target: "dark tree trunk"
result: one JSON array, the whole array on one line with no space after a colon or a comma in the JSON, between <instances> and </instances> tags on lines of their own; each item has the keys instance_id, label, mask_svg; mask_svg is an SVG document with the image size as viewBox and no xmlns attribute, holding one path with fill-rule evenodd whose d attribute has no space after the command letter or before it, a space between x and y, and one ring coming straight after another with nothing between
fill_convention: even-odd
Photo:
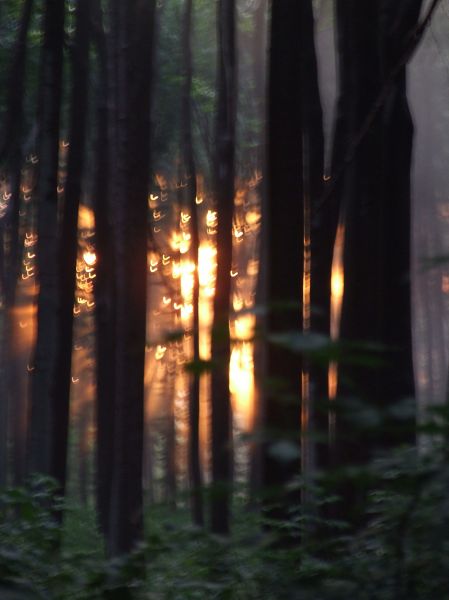
<instances>
[{"instance_id":1,"label":"dark tree trunk","mask_svg":"<svg viewBox=\"0 0 449 600\"><path fill-rule=\"evenodd\" d=\"M7 89L7 117L5 120L0 149L0 163L2 163L16 151L20 149L22 128L23 112L24 84L27 53L27 39L33 7L33 0L24 0L21 18L16 45L9 75Z\"/></svg>"},{"instance_id":2,"label":"dark tree trunk","mask_svg":"<svg viewBox=\"0 0 449 600\"><path fill-rule=\"evenodd\" d=\"M112 2L118 52L111 57L113 82L116 90L116 109L112 116L117 134L116 149L110 169L114 224L113 252L115 263L115 292L116 310L115 333L114 456L108 548L110 553L115 555L129 552L143 536L142 478L146 312L147 234L147 205L149 165L150 69L151 62L154 3L146 0L132 0L125 4Z\"/></svg>"},{"instance_id":3,"label":"dark tree trunk","mask_svg":"<svg viewBox=\"0 0 449 600\"><path fill-rule=\"evenodd\" d=\"M301 37L302 59L300 75L303 89L302 100L303 155L302 166L302 178L304 205L304 223L303 328L305 333L317 333L329 335L330 325L330 286L333 243L336 227L331 203L319 210L318 203L323 191L324 161L324 142L323 119L318 81L318 74L314 32L314 19L312 2L309 0L302 3ZM324 433L327 419L327 365L317 365L311 362L304 365L302 408L302 468L304 473L310 472L318 460L318 466L322 466L323 460L321 444L316 444L316 433Z\"/></svg>"},{"instance_id":4,"label":"dark tree trunk","mask_svg":"<svg viewBox=\"0 0 449 600\"><path fill-rule=\"evenodd\" d=\"M339 402L341 408L337 413L337 435L336 460L339 464L364 463L378 451L395 444L414 439L412 423L395 423L388 415L389 406L414 394L411 343L410 286L410 173L412 138L412 128L405 92L405 65L390 84L380 112L374 113L380 92L401 60L418 18L420 2L392 2L381 0L362 6L356 0L337 2L337 12L340 55L340 119L335 142L335 166L339 165L338 156L345 156L358 137L369 114L374 114L370 128L359 140L353 159L346 167L336 190L341 199L340 219L345 231L344 266L344 292L341 327L341 337L352 342L377 343L384 347L383 366L375 367L340 365L341 391L346 398ZM346 397L354 394L382 413L382 428L360 426ZM357 520L358 503L364 496L354 484L342 491L345 502L344 511Z\"/></svg>"},{"instance_id":5,"label":"dark tree trunk","mask_svg":"<svg viewBox=\"0 0 449 600\"><path fill-rule=\"evenodd\" d=\"M361 142L353 161L346 168L337 186L336 194L340 203L340 223L344 230L344 290L340 333L344 340L370 342L379 341L380 315L379 310L383 289L381 226L380 195L380 184L382 172L382 138L380 121L377 117L374 126ZM333 170L332 177L337 176L341 160L357 135L381 88L380 54L378 41L379 31L379 0L363 6L357 1L337 2L337 28L339 55L339 72L340 84L337 123L334 145ZM378 395L377 380L368 367L341 364L339 368L339 396L336 401L337 411L336 430L331 433L336 442L331 446L331 463L341 465L361 464L368 459L367 431L360 431L357 417L353 416L349 397L354 396L368 400L361 391L371 391L374 398ZM335 514L356 521L363 495L354 483L343 482L337 493L344 499L341 507L337 506Z\"/></svg>"},{"instance_id":6,"label":"dark tree trunk","mask_svg":"<svg viewBox=\"0 0 449 600\"><path fill-rule=\"evenodd\" d=\"M193 310L192 323L192 342L193 348L192 359L195 364L199 364L200 358L199 331L199 280L198 265L199 243L199 222L196 201L196 173L192 135L192 102L191 98L192 84L192 51L191 47L192 29L192 8L193 0L186 0L184 11L182 41L183 72L182 107L182 140L187 202L190 211L191 221L191 257L195 266L192 299ZM204 522L202 494L202 476L200 460L199 431L200 405L200 374L195 370L191 377L189 400L189 469L191 492L191 507L193 523L201 527Z\"/></svg>"},{"instance_id":7,"label":"dark tree trunk","mask_svg":"<svg viewBox=\"0 0 449 600\"><path fill-rule=\"evenodd\" d=\"M0 446L0 489L3 489L7 485L8 475L8 396L1 390L3 392L0 401L0 433L1 437ZM5 367L7 363L5 340L2 339L2 354L0 357L1 362L0 373L1 379L6 378ZM2 338L6 337L6 333L2 327L1 336ZM3 323L5 323L5 317L3 317Z\"/></svg>"},{"instance_id":8,"label":"dark tree trunk","mask_svg":"<svg viewBox=\"0 0 449 600\"><path fill-rule=\"evenodd\" d=\"M302 235L304 226L302 172L303 159L302 148L303 131L302 126L302 111L303 89L301 71L303 52L299 34L302 30L303 15L301 3L294 0L280 0L272 3L270 63L269 67L268 144L268 204L265 216L269 248L268 265L268 330L270 334L292 332L300 334L302 330L302 294L303 260ZM292 498L287 497L284 487L300 470L299 453L301 390L301 359L290 350L269 341L267 359L268 378L264 411L265 434L267 438L264 449L263 465L264 469L263 482L270 496L267 501L270 517L287 517L288 506ZM295 452L289 452L287 457L283 456L281 443L290 443ZM278 506L275 510L270 508L272 501Z\"/></svg>"},{"instance_id":9,"label":"dark tree trunk","mask_svg":"<svg viewBox=\"0 0 449 600\"><path fill-rule=\"evenodd\" d=\"M230 490L232 476L231 447L232 443L231 410L229 385L230 337L229 330L232 257L232 227L234 196L235 158L236 84L235 39L235 0L219 0L217 17L218 35L218 90L216 124L216 151L214 167L214 189L218 214L217 241L217 269L212 340L212 355L214 363L212 373L211 391L212 395L212 474L213 490L211 500L211 526L214 533L229 534Z\"/></svg>"},{"instance_id":10,"label":"dark tree trunk","mask_svg":"<svg viewBox=\"0 0 449 600\"><path fill-rule=\"evenodd\" d=\"M260 119L263 128L257 149L256 168L262 173L262 180L259 186L259 192L262 214L266 214L267 191L266 180L266 69L267 47L267 0L261 0L254 16L254 29L252 42L256 114L256 118ZM250 445L250 501L253 505L261 490L262 478L262 447L257 438L263 426L263 413L266 364L266 313L260 309L256 315L256 338L254 342L254 377L255 387L253 427L254 439ZM256 304L259 308L266 307L267 301L267 258L266 225L265 220L261 220L258 243L259 269L256 290Z\"/></svg>"},{"instance_id":11,"label":"dark tree trunk","mask_svg":"<svg viewBox=\"0 0 449 600\"><path fill-rule=\"evenodd\" d=\"M51 458L54 447L54 412L59 399L54 396L54 385L57 344L57 317L59 308L58 293L58 192L57 194L62 80L64 29L64 2L60 0L47 0L45 4L44 31L44 40L42 54L40 102L39 167L38 196L38 269L39 283L37 340L35 350L32 389L31 423L29 455L29 471L53 475Z\"/></svg>"},{"instance_id":12,"label":"dark tree trunk","mask_svg":"<svg viewBox=\"0 0 449 600\"><path fill-rule=\"evenodd\" d=\"M176 465L176 433L175 410L175 363L169 367L168 378L166 382L166 393L169 405L168 409L168 413L164 421L165 447L165 479L164 483L165 501L172 509L176 509L176 494L177 490Z\"/></svg>"},{"instance_id":13,"label":"dark tree trunk","mask_svg":"<svg viewBox=\"0 0 449 600\"><path fill-rule=\"evenodd\" d=\"M107 537L109 532L111 487L112 483L113 439L114 441L113 418L114 378L111 374L111 367L114 363L115 332L114 299L113 283L114 279L114 258L112 254L112 209L109 198L109 154L107 150L109 142L108 95L109 88L106 40L103 27L103 17L99 0L95 1L92 11L92 31L98 59L97 116L96 146L95 153L96 166L94 190L96 271L95 294L96 352L97 369L96 373L97 399L96 412L97 434L96 461L96 503L101 531Z\"/></svg>"},{"instance_id":14,"label":"dark tree trunk","mask_svg":"<svg viewBox=\"0 0 449 600\"><path fill-rule=\"evenodd\" d=\"M88 104L88 84L90 20L89 12L90 0L78 0L76 7L76 31L73 52L73 77L71 103L70 141L66 182L58 257L59 271L59 291L58 340L54 381L54 397L57 401L54 407L52 437L54 441L52 456L52 473L60 484L62 494L65 490L70 401L71 369L73 338L73 310L75 290L75 277L78 246L78 212L82 188L82 182L85 159L85 147Z\"/></svg>"},{"instance_id":15,"label":"dark tree trunk","mask_svg":"<svg viewBox=\"0 0 449 600\"><path fill-rule=\"evenodd\" d=\"M12 464L12 475L15 483L21 483L24 472L24 455L25 441L23 437L17 438L16 434L26 412L26 404L23 397L19 397L19 390L16 379L17 373L13 359L10 354L13 343L14 317L14 306L16 299L17 280L20 273L21 258L20 211L20 193L22 158L21 146L23 129L23 96L27 50L27 39L33 4L33 0L24 0L17 41L9 74L6 115L0 154L0 163L6 165L10 181L10 199L7 213L2 224L2 246L4 250L2 265L4 270L3 279L5 314L3 338L4 350L4 364L6 368L4 374L5 394L1 402L2 412L0 419L1 427L0 436L2 449L0 460L0 484L6 482L8 436L11 443ZM12 424L9 437L7 423Z\"/></svg>"},{"instance_id":16,"label":"dark tree trunk","mask_svg":"<svg viewBox=\"0 0 449 600\"><path fill-rule=\"evenodd\" d=\"M90 404L87 402L81 407L78 419L78 442L79 446L78 467L78 475L79 495L80 501L84 507L87 507L89 502L89 460L90 456L89 447L89 427L91 420Z\"/></svg>"},{"instance_id":17,"label":"dark tree trunk","mask_svg":"<svg viewBox=\"0 0 449 600\"><path fill-rule=\"evenodd\" d=\"M386 101L382 116L384 137L382 196L384 221L384 231L385 273L387 295L384 300L383 315L384 324L383 339L389 351L389 361L383 375L383 401L386 406L405 398L413 398L415 393L412 352L411 305L411 169L413 138L413 125L408 104L406 82L406 66L403 66ZM401 1L384 0L382 4L384 15L381 31L383 53L381 61L385 78L401 58L408 38L417 25L423 0ZM414 422L408 421L408 433L406 428L393 435L393 442L414 441Z\"/></svg>"}]
</instances>

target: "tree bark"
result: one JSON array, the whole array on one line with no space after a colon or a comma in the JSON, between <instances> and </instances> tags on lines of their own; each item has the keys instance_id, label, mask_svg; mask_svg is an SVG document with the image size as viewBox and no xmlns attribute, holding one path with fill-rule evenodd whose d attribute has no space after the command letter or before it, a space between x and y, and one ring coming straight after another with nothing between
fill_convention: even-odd
<instances>
[{"instance_id":1,"label":"tree bark","mask_svg":"<svg viewBox=\"0 0 449 600\"><path fill-rule=\"evenodd\" d=\"M302 308L303 253L302 236L304 221L302 167L303 163L302 144L303 135L302 118L304 89L301 74L303 51L299 34L302 30L302 4L293 0L280 0L272 4L268 102L268 200L267 212L263 217L267 222L268 252L268 334L302 333ZM267 353L267 382L264 412L265 443L263 461L263 482L268 495L265 507L271 517L287 518L289 504L297 499L286 493L285 487L300 470L299 452L302 360L289 349L273 343L269 339ZM294 451L287 456L277 452L286 441ZM273 501L278 508L272 508Z\"/></svg>"},{"instance_id":2,"label":"tree bark","mask_svg":"<svg viewBox=\"0 0 449 600\"><path fill-rule=\"evenodd\" d=\"M76 7L76 31L73 52L73 76L71 100L71 114L68 162L58 258L59 272L59 287L58 341L54 382L54 397L57 401L54 407L52 436L54 441L52 456L52 473L61 486L61 493L65 492L70 402L71 370L73 338L73 307L74 303L76 262L78 249L78 213L82 189L82 183L85 160L85 148L88 105L88 79L90 23L90 0L78 0Z\"/></svg>"},{"instance_id":3,"label":"tree bark","mask_svg":"<svg viewBox=\"0 0 449 600\"><path fill-rule=\"evenodd\" d=\"M13 481L18 484L22 481L24 473L24 447L25 441L22 436L17 437L26 409L26 402L19 394L16 378L17 374L14 361L10 354L13 343L14 317L14 306L16 299L17 280L20 274L22 241L20 233L20 197L21 171L23 155L21 147L23 128L23 105L25 72L27 53L27 39L33 5L33 0L24 0L22 13L16 45L8 79L6 116L0 153L0 164L5 164L10 180L10 198L7 212L2 224L2 244L4 251L2 259L5 314L2 341L4 345L5 369L4 375L5 395L2 401L2 409L0 439L3 446L0 461L0 484L6 482L7 460L7 446L9 437L11 448ZM8 433L8 422L11 426ZM24 446L19 449L19 443Z\"/></svg>"},{"instance_id":4,"label":"tree bark","mask_svg":"<svg viewBox=\"0 0 449 600\"><path fill-rule=\"evenodd\" d=\"M256 289L256 305L259 309L256 318L254 348L254 381L255 385L254 404L253 433L255 439L250 444L250 503L254 504L261 490L262 480L262 446L257 438L260 434L263 427L263 412L265 388L266 358L266 337L267 329L265 309L267 305L267 245L266 236L267 226L264 218L260 224L258 243L259 268ZM254 92L256 108L256 118L260 119L262 126L260 137L260 142L257 149L256 168L261 170L262 180L259 186L260 208L261 214L265 215L267 211L266 134L266 95L267 79L266 75L267 51L267 0L261 0L254 16L254 29L252 42L254 78L255 87Z\"/></svg>"},{"instance_id":5,"label":"tree bark","mask_svg":"<svg viewBox=\"0 0 449 600\"><path fill-rule=\"evenodd\" d=\"M108 550L113 555L128 553L143 537L142 477L146 311L147 233L147 204L149 169L150 73L154 3L146 0L133 0L125 4L112 0L113 18L112 28L116 28L118 51L112 57L112 73L117 94L116 110L112 115L117 133L115 159L110 166L110 170L114 223L113 253L115 262L115 293L116 305L114 374L115 378L114 409L114 458Z\"/></svg>"},{"instance_id":6,"label":"tree bark","mask_svg":"<svg viewBox=\"0 0 449 600\"><path fill-rule=\"evenodd\" d=\"M113 414L114 378L111 374L111 366L114 362L115 334L115 302L113 286L114 276L114 258L112 254L112 207L110 201L109 162L110 154L107 149L109 144L109 125L108 108L109 88L107 48L100 2L95 0L92 10L92 31L98 59L97 116L96 146L95 151L96 168L94 190L96 272L95 293L96 356L97 365L96 376L96 414L97 434L96 457L96 503L100 528L103 534L108 538L110 523L110 505L114 448Z\"/></svg>"},{"instance_id":7,"label":"tree bark","mask_svg":"<svg viewBox=\"0 0 449 600\"><path fill-rule=\"evenodd\" d=\"M392 405L414 393L411 341L410 246L410 174L412 139L412 127L405 93L405 65L403 65L389 88L382 105L365 136L360 139L352 162L347 165L337 189L341 200L340 219L345 231L344 268L344 293L340 336L345 340L366 344L378 343L383 349L381 366L340 365L341 390L346 399L339 400L340 409L337 414L337 435L336 460L339 464L365 463L380 450L405 441L414 441L413 423L395 422L387 412ZM381 0L362 6L355 1L337 3L337 10L340 53L340 120L335 143L335 157L345 155L378 101L380 92L401 60L418 19L420 2L392 2ZM353 394L381 413L382 427L360 427L347 398ZM364 490L357 490L357 484L351 484L343 491L344 509L355 522L364 496ZM337 174L339 161L336 157L334 168Z\"/></svg>"},{"instance_id":8,"label":"tree bark","mask_svg":"<svg viewBox=\"0 0 449 600\"><path fill-rule=\"evenodd\" d=\"M212 397L212 420L211 424L212 444L212 477L213 489L211 499L211 526L214 533L229 534L230 496L230 488L232 477L231 450L232 444L231 408L229 386L230 339L229 328L232 257L232 227L234 196L235 158L236 90L235 23L235 0L219 0L217 17L218 35L218 89L215 138L216 150L214 165L215 196L218 213L217 242L217 268L212 339L212 355L214 363L212 373L211 391Z\"/></svg>"},{"instance_id":9,"label":"tree bark","mask_svg":"<svg viewBox=\"0 0 449 600\"><path fill-rule=\"evenodd\" d=\"M63 0L47 0L45 4L44 29L44 40L42 54L40 100L39 169L38 194L38 269L39 283L37 339L33 365L30 443L29 452L29 471L53 475L51 458L54 447L54 412L58 399L54 397L54 387L57 341L57 317L59 308L58 293L58 196L57 192L60 126L60 114L63 71L64 5Z\"/></svg>"},{"instance_id":10,"label":"tree bark","mask_svg":"<svg viewBox=\"0 0 449 600\"><path fill-rule=\"evenodd\" d=\"M385 371L383 384L384 390L384 402L388 405L404 398L414 399L415 392L412 354L411 279L411 170L413 139L413 124L408 103L406 83L406 66L403 66L385 104L382 117L384 130L384 154L382 192L384 211L385 275L388 296L384 306L384 341L389 350L389 364ZM384 20L381 32L383 53L382 60L385 76L400 59L409 35L417 26L423 0L395 2L383 0ZM393 441L415 441L414 421L408 420L409 430L398 431Z\"/></svg>"},{"instance_id":11,"label":"tree bark","mask_svg":"<svg viewBox=\"0 0 449 600\"><path fill-rule=\"evenodd\" d=\"M325 206L321 212L317 207L324 185L324 141L323 118L318 80L318 70L315 46L313 4L310 0L302 3L301 39L302 49L301 75L303 90L302 118L303 140L302 179L304 202L304 224L303 327L305 333L329 335L330 327L330 288L333 245L336 229L336 222L332 202ZM302 469L304 473L310 472L317 466L322 468L324 461L322 444L316 442L317 436L326 430L327 420L327 382L328 368L327 364L319 365L309 361L303 369L302 424Z\"/></svg>"},{"instance_id":12,"label":"tree bark","mask_svg":"<svg viewBox=\"0 0 449 600\"><path fill-rule=\"evenodd\" d=\"M193 312L192 321L192 344L193 348L192 359L195 364L199 364L200 358L199 331L199 280L198 265L199 243L199 222L196 201L197 188L196 183L196 171L192 133L192 102L191 98L193 73L191 40L192 36L192 0L186 0L184 10L182 40L183 72L182 107L182 147L185 176L187 205L189 206L191 220L190 221L191 243L190 255L195 266L192 297ZM191 376L189 396L189 471L191 491L191 507L193 523L201 527L204 523L202 495L202 476L200 460L199 426L200 410L200 375L195 369Z\"/></svg>"}]
</instances>

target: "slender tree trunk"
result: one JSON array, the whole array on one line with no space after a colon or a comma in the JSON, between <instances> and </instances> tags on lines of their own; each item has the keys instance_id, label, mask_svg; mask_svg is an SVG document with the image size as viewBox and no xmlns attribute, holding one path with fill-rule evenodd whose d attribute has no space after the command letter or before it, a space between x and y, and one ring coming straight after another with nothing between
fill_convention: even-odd
<instances>
[{"instance_id":1,"label":"slender tree trunk","mask_svg":"<svg viewBox=\"0 0 449 600\"><path fill-rule=\"evenodd\" d=\"M165 490L164 488L166 502L172 509L176 509L176 495L177 489L176 466L176 430L175 403L175 372L171 366L166 383L166 396L169 404L168 413L164 421L165 445Z\"/></svg>"},{"instance_id":2,"label":"slender tree trunk","mask_svg":"<svg viewBox=\"0 0 449 600\"><path fill-rule=\"evenodd\" d=\"M91 416L89 403L87 402L81 407L78 419L78 441L79 445L78 468L78 474L79 496L81 502L84 507L87 507L89 503L89 427Z\"/></svg>"},{"instance_id":3,"label":"slender tree trunk","mask_svg":"<svg viewBox=\"0 0 449 600\"><path fill-rule=\"evenodd\" d=\"M75 277L78 246L78 212L82 188L82 182L85 159L85 146L88 103L88 66L90 18L89 14L90 0L78 0L76 7L76 31L73 54L73 82L71 102L70 145L69 149L67 173L58 259L59 265L59 289L58 342L54 380L54 396L57 400L54 408L52 437L54 441L52 457L52 472L60 484L62 493L65 489L70 402L71 370L73 338L73 310L75 290Z\"/></svg>"},{"instance_id":4,"label":"slender tree trunk","mask_svg":"<svg viewBox=\"0 0 449 600\"><path fill-rule=\"evenodd\" d=\"M107 50L100 1L96 0L93 5L92 14L92 28L98 61L97 113L95 190L94 198L95 226L96 277L95 288L96 357L97 365L96 379L97 391L96 419L97 427L96 468L96 503L101 531L107 537L109 533L111 488L112 482L113 443L114 439L113 418L114 378L111 374L111 366L114 362L115 310L115 301L113 289L114 271L114 259L111 246L112 230L112 209L109 198L110 187L109 182L109 154L108 150L109 138L108 102L109 92Z\"/></svg>"},{"instance_id":5,"label":"slender tree trunk","mask_svg":"<svg viewBox=\"0 0 449 600\"><path fill-rule=\"evenodd\" d=\"M326 206L321 212L316 209L323 190L324 162L324 141L323 118L318 80L318 73L314 33L314 19L312 1L302 1L302 16L301 25L302 51L301 76L303 88L302 121L303 136L302 153L303 151L302 178L304 202L304 229L303 328L306 333L320 333L329 336L330 326L330 285L333 244L336 228L336 222L332 220L331 206ZM312 362L304 366L303 377L302 420L302 468L304 472L311 472L317 462L322 467L321 447L316 442L316 433L325 431L327 412L324 407L327 399L327 365L317 365Z\"/></svg>"},{"instance_id":6,"label":"slender tree trunk","mask_svg":"<svg viewBox=\"0 0 449 600\"><path fill-rule=\"evenodd\" d=\"M232 257L232 226L234 197L235 157L236 89L235 34L235 0L219 0L217 17L218 33L218 92L216 122L216 151L214 169L216 203L218 211L217 244L217 269L212 340L212 355L214 363L211 386L212 400L212 475L213 491L211 499L211 526L214 533L229 534L230 490L232 475L231 450L232 442L231 409L229 386L230 339L229 328Z\"/></svg>"},{"instance_id":7,"label":"slender tree trunk","mask_svg":"<svg viewBox=\"0 0 449 600\"><path fill-rule=\"evenodd\" d=\"M55 390L53 385L55 374L57 343L57 318L59 306L58 295L58 195L57 191L58 173L60 118L63 66L64 18L64 0L47 0L45 4L44 31L44 41L42 53L40 112L38 204L38 265L39 283L37 340L35 349L32 391L31 423L29 457L29 471L52 474L51 454L54 448L54 412L58 399L54 395Z\"/></svg>"},{"instance_id":8,"label":"slender tree trunk","mask_svg":"<svg viewBox=\"0 0 449 600\"><path fill-rule=\"evenodd\" d=\"M266 159L266 96L267 20L267 0L261 0L254 16L254 29L252 42L254 77L255 87L254 91L256 110L256 118L260 119L263 128L257 150L256 169L260 169L262 176L262 180L258 190L261 204L261 212L264 216L267 210ZM266 365L266 315L264 310L259 310L256 316L256 338L254 342L254 377L255 387L253 429L254 440L250 445L250 501L253 505L258 494L261 490L262 478L262 447L257 438L263 426L263 413ZM258 244L259 268L256 290L256 304L259 309L267 306L267 248L266 235L267 225L264 218L260 225Z\"/></svg>"},{"instance_id":9,"label":"slender tree trunk","mask_svg":"<svg viewBox=\"0 0 449 600\"><path fill-rule=\"evenodd\" d=\"M110 165L112 184L114 220L113 252L115 261L116 337L114 374L115 378L114 411L114 461L108 546L110 554L122 554L130 551L143 536L142 475L146 314L147 232L147 205L149 166L150 69L152 49L152 28L155 4L146 0L133 0L123 4L112 1L114 21L112 27L117 28L118 52L112 57L113 73L117 92L117 110L113 116L117 133L115 162Z\"/></svg>"},{"instance_id":10,"label":"slender tree trunk","mask_svg":"<svg viewBox=\"0 0 449 600\"><path fill-rule=\"evenodd\" d=\"M191 46L192 30L192 10L193 0L185 0L182 41L183 71L182 112L182 139L187 201L190 210L191 252L191 257L195 266L192 299L193 310L192 327L193 362L199 365L200 357L199 332L199 280L198 265L199 243L199 222L196 201L196 173L192 135L192 103L191 99L192 83L192 50ZM202 495L202 476L200 460L199 432L200 404L200 376L198 372L194 372L191 376L189 399L189 469L191 492L191 507L193 523L201 527L204 522Z\"/></svg>"},{"instance_id":11,"label":"slender tree trunk","mask_svg":"<svg viewBox=\"0 0 449 600\"><path fill-rule=\"evenodd\" d=\"M3 389L2 391L2 396L0 399L0 434L2 437L0 443L0 489L3 489L7 485L8 471L8 429L7 425L8 421L8 398ZM0 339L2 352L0 358L0 375L2 382L6 377L6 366L8 358L6 353L7 349L5 343L6 331L5 333L6 316L4 313L0 318L1 327L0 330Z\"/></svg>"}]
</instances>

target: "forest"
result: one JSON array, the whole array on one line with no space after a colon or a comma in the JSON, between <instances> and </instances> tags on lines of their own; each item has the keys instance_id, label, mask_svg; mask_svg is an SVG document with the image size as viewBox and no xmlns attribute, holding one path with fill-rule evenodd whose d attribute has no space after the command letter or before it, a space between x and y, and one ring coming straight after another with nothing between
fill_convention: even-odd
<instances>
[{"instance_id":1,"label":"forest","mask_svg":"<svg viewBox=\"0 0 449 600\"><path fill-rule=\"evenodd\" d=\"M347 600L449 600L449 0L0 0L0 600Z\"/></svg>"}]
</instances>

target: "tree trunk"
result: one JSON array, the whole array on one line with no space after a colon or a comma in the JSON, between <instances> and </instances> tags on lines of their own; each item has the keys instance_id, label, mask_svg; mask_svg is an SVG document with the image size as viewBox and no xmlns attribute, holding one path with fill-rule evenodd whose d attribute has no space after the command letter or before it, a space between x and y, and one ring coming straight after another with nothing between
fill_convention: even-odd
<instances>
[{"instance_id":1,"label":"tree trunk","mask_svg":"<svg viewBox=\"0 0 449 600\"><path fill-rule=\"evenodd\" d=\"M33 6L33 0L24 0L21 18L16 45L9 75L7 89L7 117L5 120L0 149L0 163L4 162L6 158L11 157L15 151L20 150L22 129L24 88L26 62L27 54L27 40Z\"/></svg>"},{"instance_id":2,"label":"tree trunk","mask_svg":"<svg viewBox=\"0 0 449 600\"><path fill-rule=\"evenodd\" d=\"M5 387L5 394L1 402L2 406L1 428L0 437L2 446L0 464L0 483L6 481L8 436L11 445L12 465L12 475L15 483L21 483L24 472L24 446L20 450L17 444L25 444L25 440L16 438L19 423L22 423L26 408L25 398L19 397L14 360L10 353L13 343L14 315L14 306L16 299L17 280L20 274L22 241L20 234L20 192L22 159L23 105L25 72L27 52L27 39L33 4L33 0L24 0L16 45L8 78L6 115L0 151L0 163L6 165L10 181L10 197L8 209L2 225L2 244L4 251L2 265L4 270L3 275L4 302L5 306L2 342L4 346L4 363L5 369L2 376ZM8 432L8 423L10 423L11 432Z\"/></svg>"},{"instance_id":3,"label":"tree trunk","mask_svg":"<svg viewBox=\"0 0 449 600\"><path fill-rule=\"evenodd\" d=\"M393 420L388 414L389 406L414 394L411 345L410 286L410 170L412 130L405 94L405 65L389 88L381 110L376 115L367 133L361 138L352 161L345 169L338 188L341 200L340 219L345 231L344 270L344 292L341 327L341 337L352 342L381 344L383 365L376 367L349 365L340 365L342 398L337 416L337 462L341 464L365 463L378 451L400 442L413 440L413 430ZM340 96L341 122L335 142L335 156L344 156L359 134L367 117L374 109L382 88L401 59L410 34L417 22L420 2L410 3L378 0L363 7L355 1L337 3L338 26L340 45ZM347 398L354 394L379 412L383 419L381 428L373 426L361 427ZM365 493L355 483L343 490L344 512L355 522Z\"/></svg>"},{"instance_id":4,"label":"tree trunk","mask_svg":"<svg viewBox=\"0 0 449 600\"><path fill-rule=\"evenodd\" d=\"M59 308L58 291L58 192L57 194L61 97L63 72L64 6L63 0L47 0L45 4L44 31L44 41L42 55L40 100L39 169L38 194L38 267L39 283L37 339L33 367L31 421L29 456L29 471L53 475L51 457L54 447L53 439L55 411L58 399L54 395L54 386L57 344L57 317Z\"/></svg>"},{"instance_id":5,"label":"tree trunk","mask_svg":"<svg viewBox=\"0 0 449 600\"><path fill-rule=\"evenodd\" d=\"M73 79L71 99L70 145L69 149L67 173L58 259L59 263L59 287L58 344L56 356L56 367L54 379L54 396L57 400L54 408L52 437L54 441L54 447L52 455L52 473L60 484L62 493L65 489L70 403L71 370L73 337L73 310L75 290L75 277L78 246L78 212L82 188L82 182L85 159L85 145L88 103L88 84L90 21L90 0L78 0L76 7L76 32L73 53Z\"/></svg>"},{"instance_id":6,"label":"tree trunk","mask_svg":"<svg viewBox=\"0 0 449 600\"><path fill-rule=\"evenodd\" d=\"M95 1L92 11L92 29L98 60L97 117L96 148L96 169L94 187L96 274L95 291L96 357L97 364L96 379L96 412L97 434L96 461L96 504L101 532L107 537L109 533L110 519L110 505L112 478L113 445L114 439L113 420L114 378L111 374L111 366L114 362L115 328L114 306L115 302L113 289L114 273L114 259L111 246L112 228L112 209L109 198L110 189L109 176L109 154L107 150L109 142L108 95L109 88L106 40L103 27L103 18L99 0Z\"/></svg>"},{"instance_id":7,"label":"tree trunk","mask_svg":"<svg viewBox=\"0 0 449 600\"><path fill-rule=\"evenodd\" d=\"M386 406L406 398L413 399L415 394L412 348L411 304L411 170L413 139L413 125L408 104L406 84L406 66L403 66L387 99L382 115L384 131L383 143L384 147L382 194L384 222L385 270L387 293L383 310L384 328L383 335L385 344L389 350L389 360L383 376L383 400ZM400 59L409 36L418 23L422 0L394 2L390 0L383 0L384 18L382 30L383 70L385 77ZM396 429L392 442L413 442L415 438L414 420L408 420L403 422L404 428Z\"/></svg>"},{"instance_id":8,"label":"tree trunk","mask_svg":"<svg viewBox=\"0 0 449 600\"><path fill-rule=\"evenodd\" d=\"M303 158L302 149L303 130L302 123L303 84L301 74L303 52L298 36L302 29L303 16L301 3L294 0L280 0L272 4L268 113L268 204L265 216L269 248L268 265L268 330L270 334L302 333L302 298L303 258L302 235L304 224L302 173ZM289 349L268 341L267 354L267 382L264 413L265 442L263 462L263 482L269 496L265 507L271 517L287 518L289 504L298 498L287 495L284 488L300 470L299 452L302 360ZM289 444L289 452L282 453L285 443ZM272 501L278 507L272 509Z\"/></svg>"},{"instance_id":9,"label":"tree trunk","mask_svg":"<svg viewBox=\"0 0 449 600\"><path fill-rule=\"evenodd\" d=\"M115 293L116 309L115 340L114 457L108 549L114 555L130 552L143 537L142 476L145 348L146 338L147 207L149 164L150 73L154 3L146 0L132 0L124 4L112 1L113 19L112 27L117 31L118 51L112 58L112 73L117 93L116 111L112 115L117 133L115 159L110 166L110 170L114 223L113 253L115 262Z\"/></svg>"},{"instance_id":10,"label":"tree trunk","mask_svg":"<svg viewBox=\"0 0 449 600\"><path fill-rule=\"evenodd\" d=\"M262 218L259 231L258 246L259 268L256 289L256 305L259 309L256 317L254 348L254 383L255 387L254 400L253 434L255 439L250 444L250 503L254 504L261 490L262 478L262 445L257 439L263 426L263 412L265 388L266 358L266 316L265 311L260 309L267 307L267 243L266 239L267 223ZM256 118L260 119L263 126L261 137L257 150L256 167L262 173L262 180L259 186L259 194L261 206L261 214L265 215L267 210L266 159L266 88L267 80L266 76L267 42L267 0L261 0L254 16L254 28L252 44L254 77L255 88L254 92L256 107Z\"/></svg>"},{"instance_id":11,"label":"tree trunk","mask_svg":"<svg viewBox=\"0 0 449 600\"><path fill-rule=\"evenodd\" d=\"M212 408L211 434L212 438L212 477L213 489L211 499L211 525L213 533L222 534L229 534L230 492L232 475L231 448L232 443L231 410L229 385L230 339L229 328L232 256L232 227L234 196L235 156L236 86L235 35L235 0L219 0L217 17L218 35L218 90L216 124L216 151L214 169L215 196L218 213L217 242L217 268L212 339L212 356L214 361L211 386Z\"/></svg>"},{"instance_id":12,"label":"tree trunk","mask_svg":"<svg viewBox=\"0 0 449 600\"><path fill-rule=\"evenodd\" d=\"M198 264L199 242L199 222L196 201L196 172L192 134L192 107L191 103L192 79L192 51L191 47L192 29L192 0L186 0L184 11L182 41L183 72L182 107L182 140L187 202L190 212L191 249L190 254L195 267L192 297L193 312L192 319L192 342L193 348L192 359L195 364L199 364L200 358L199 333L199 283ZM189 396L189 469L191 492L191 507L193 523L201 527L204 522L202 495L202 476L200 460L199 432L200 404L200 373L195 369L191 376Z\"/></svg>"},{"instance_id":13,"label":"tree trunk","mask_svg":"<svg viewBox=\"0 0 449 600\"><path fill-rule=\"evenodd\" d=\"M330 325L330 287L333 244L337 224L333 219L332 205L328 205L319 210L318 203L323 191L324 161L324 141L323 118L318 80L318 73L314 34L314 19L312 2L309 0L302 3L301 35L302 41L302 52L301 75L303 90L302 119L303 139L302 179L304 202L304 222L303 327L305 333L317 333L329 335ZM325 431L327 416L327 365L318 365L311 362L303 366L302 429L302 469L304 474L310 473L316 465L323 466L322 446L316 442L316 434Z\"/></svg>"}]
</instances>

